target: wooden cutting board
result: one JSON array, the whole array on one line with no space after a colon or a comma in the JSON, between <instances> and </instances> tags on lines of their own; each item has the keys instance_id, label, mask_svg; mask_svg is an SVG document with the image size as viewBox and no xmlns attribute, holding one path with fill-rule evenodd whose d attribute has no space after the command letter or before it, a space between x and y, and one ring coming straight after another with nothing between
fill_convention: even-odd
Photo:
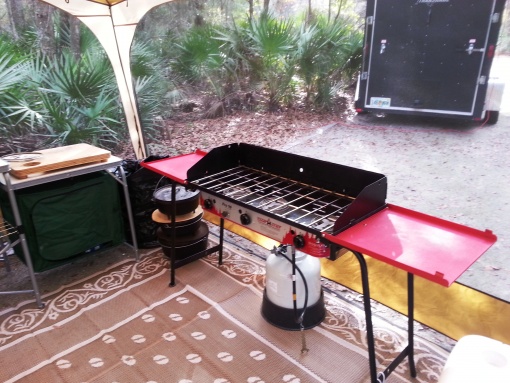
<instances>
[{"instance_id":1,"label":"wooden cutting board","mask_svg":"<svg viewBox=\"0 0 510 383\"><path fill-rule=\"evenodd\" d=\"M88 144L76 144L62 147L36 151L42 155L34 159L21 162L13 161L9 162L10 168L10 174L17 178L24 179L34 174L47 172L77 166L98 162L106 162L110 156L110 151L98 148Z\"/></svg>"}]
</instances>

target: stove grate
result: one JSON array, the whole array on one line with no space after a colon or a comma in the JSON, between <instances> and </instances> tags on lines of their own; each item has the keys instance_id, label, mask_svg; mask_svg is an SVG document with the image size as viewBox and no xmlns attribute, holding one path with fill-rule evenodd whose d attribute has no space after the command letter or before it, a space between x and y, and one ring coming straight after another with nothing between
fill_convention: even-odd
<instances>
[{"instance_id":1,"label":"stove grate","mask_svg":"<svg viewBox=\"0 0 510 383\"><path fill-rule=\"evenodd\" d=\"M238 166L192 181L198 187L203 188L209 192L249 206L263 213L267 212L305 227L322 232L331 232L336 221L355 198L330 191L262 171L243 166Z\"/></svg>"}]
</instances>

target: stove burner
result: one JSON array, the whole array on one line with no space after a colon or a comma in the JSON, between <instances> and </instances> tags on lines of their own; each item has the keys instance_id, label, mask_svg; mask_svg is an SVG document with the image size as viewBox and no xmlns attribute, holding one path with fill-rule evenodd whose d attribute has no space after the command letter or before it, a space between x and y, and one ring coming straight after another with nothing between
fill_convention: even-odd
<instances>
[{"instance_id":1,"label":"stove burner","mask_svg":"<svg viewBox=\"0 0 510 383\"><path fill-rule=\"evenodd\" d=\"M336 221L354 198L288 179L280 177L262 171L240 166L235 168L226 170L194 181L195 186L206 188L208 192L216 194L264 211L298 224L323 232L331 232Z\"/></svg>"}]
</instances>

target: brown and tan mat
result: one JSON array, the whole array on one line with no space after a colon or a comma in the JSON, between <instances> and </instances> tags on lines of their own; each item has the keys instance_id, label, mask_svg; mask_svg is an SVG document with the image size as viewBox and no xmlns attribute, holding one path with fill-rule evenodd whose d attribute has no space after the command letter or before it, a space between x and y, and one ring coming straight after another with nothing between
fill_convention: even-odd
<instances>
[{"instance_id":1,"label":"brown and tan mat","mask_svg":"<svg viewBox=\"0 0 510 383\"><path fill-rule=\"evenodd\" d=\"M100 273L44 297L45 309L39 309L31 302L0 313L0 382L49 383L72 382L149 383L304 383L309 382L368 383L368 366L364 326L364 314L347 302L327 293L326 298L328 313L323 324L305 332L308 353L301 353L301 334L278 329L266 323L260 315L260 310L264 280L264 264L258 258L245 254L239 249L226 245L224 252L224 265L218 269L214 255L177 269L177 285L169 288L168 261L160 250L146 256L138 263L128 260ZM414 341L418 373L418 379L410 379L406 362L397 368L387 381L396 383L417 382L436 382L448 354L440 348L419 338ZM378 362L383 370L406 344L405 332L380 319L374 318Z\"/></svg>"}]
</instances>

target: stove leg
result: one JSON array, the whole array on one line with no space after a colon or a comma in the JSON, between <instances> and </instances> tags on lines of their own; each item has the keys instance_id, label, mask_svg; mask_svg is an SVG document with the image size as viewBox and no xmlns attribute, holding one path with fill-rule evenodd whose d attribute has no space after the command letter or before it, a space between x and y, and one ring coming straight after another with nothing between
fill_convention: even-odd
<instances>
[{"instance_id":1,"label":"stove leg","mask_svg":"<svg viewBox=\"0 0 510 383\"><path fill-rule=\"evenodd\" d=\"M174 258L173 255L170 258L170 279L169 286L171 287L175 286L175 263L173 259ZM171 251L173 251L172 249Z\"/></svg>"},{"instance_id":2,"label":"stove leg","mask_svg":"<svg viewBox=\"0 0 510 383\"><path fill-rule=\"evenodd\" d=\"M367 338L367 343L369 356L370 378L371 383L378 383L375 347L372 318L368 274L368 270L365 259L361 253L354 251L352 251L358 260L360 265L363 291L364 308L366 320Z\"/></svg>"},{"instance_id":3,"label":"stove leg","mask_svg":"<svg viewBox=\"0 0 510 383\"><path fill-rule=\"evenodd\" d=\"M371 383L379 383L384 382L394 369L400 364L403 359L407 356L410 370L410 374L414 379L417 375L414 357L414 274L408 273L407 285L408 291L408 345L390 365L385 371L377 375L377 369L373 328L370 300L370 296L368 274L368 270L365 259L360 252L352 251L358 260L360 265L362 282L365 315L366 317L367 343L369 356L370 376Z\"/></svg>"},{"instance_id":4,"label":"stove leg","mask_svg":"<svg viewBox=\"0 0 510 383\"><path fill-rule=\"evenodd\" d=\"M408 273L408 361L411 375L414 379L417 375L414 358L414 276L412 273Z\"/></svg>"},{"instance_id":5,"label":"stove leg","mask_svg":"<svg viewBox=\"0 0 510 383\"><path fill-rule=\"evenodd\" d=\"M171 221L172 219L171 236L172 244L170 254L170 281L169 286L171 287L175 286L175 254L176 232L176 182L172 182L172 189L171 193L172 203L172 208Z\"/></svg>"},{"instance_id":6,"label":"stove leg","mask_svg":"<svg viewBox=\"0 0 510 383\"><path fill-rule=\"evenodd\" d=\"M222 265L223 259L222 261L223 254L223 250L224 230L224 219L222 218L220 218L220 230L219 243L219 247L218 254L219 252L218 264L221 265Z\"/></svg>"}]
</instances>

